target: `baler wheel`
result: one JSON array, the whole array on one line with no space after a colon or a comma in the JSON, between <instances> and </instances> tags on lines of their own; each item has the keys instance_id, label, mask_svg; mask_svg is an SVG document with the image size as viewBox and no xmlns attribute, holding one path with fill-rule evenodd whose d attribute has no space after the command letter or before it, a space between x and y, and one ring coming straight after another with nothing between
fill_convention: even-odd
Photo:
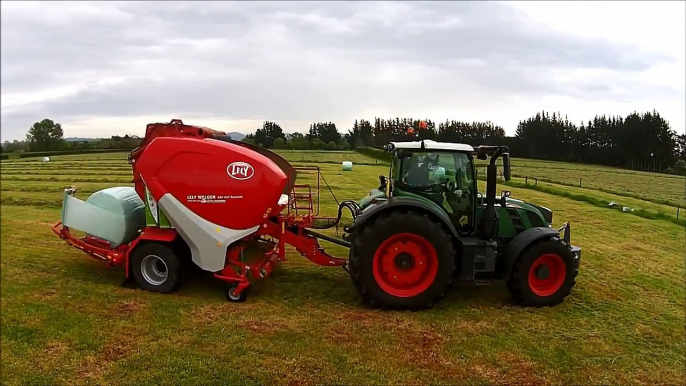
<instances>
[{"instance_id":1,"label":"baler wheel","mask_svg":"<svg viewBox=\"0 0 686 386\"><path fill-rule=\"evenodd\" d=\"M574 255L566 244L556 236L535 243L526 249L518 258L513 269L511 276L507 282L507 287L514 299L524 306L541 307L558 305L571 293L571 289L575 286L578 272L578 266Z\"/></svg>"},{"instance_id":2,"label":"baler wheel","mask_svg":"<svg viewBox=\"0 0 686 386\"><path fill-rule=\"evenodd\" d=\"M148 291L162 293L170 293L175 291L182 280L182 271L183 261L171 245L157 242L148 242L137 247L132 253L130 263L132 272L136 281L141 288Z\"/></svg>"},{"instance_id":3,"label":"baler wheel","mask_svg":"<svg viewBox=\"0 0 686 386\"><path fill-rule=\"evenodd\" d=\"M414 310L430 308L444 296L446 291L452 283L455 267L455 252L451 238L441 225L426 215L411 211L407 212L393 211L370 221L360 229L351 248L349 262L349 272L354 285L362 296L364 302L374 307L393 309L407 309Z\"/></svg>"},{"instance_id":4,"label":"baler wheel","mask_svg":"<svg viewBox=\"0 0 686 386\"><path fill-rule=\"evenodd\" d=\"M238 296L235 292L238 286L238 284L234 284L230 285L226 292L227 301L239 303L245 301L247 297L248 289L244 289Z\"/></svg>"}]
</instances>

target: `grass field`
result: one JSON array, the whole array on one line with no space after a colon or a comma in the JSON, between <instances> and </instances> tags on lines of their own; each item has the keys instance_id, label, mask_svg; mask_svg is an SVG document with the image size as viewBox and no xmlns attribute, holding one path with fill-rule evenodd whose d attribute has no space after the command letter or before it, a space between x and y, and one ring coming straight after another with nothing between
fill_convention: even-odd
<instances>
[{"instance_id":1,"label":"grass field","mask_svg":"<svg viewBox=\"0 0 686 386\"><path fill-rule=\"evenodd\" d=\"M588 165L538 160L514 159L510 162L513 177L525 178L523 177L536 178L541 182L553 183L557 185L564 185L602 191L675 207L679 205L682 207L686 206L686 177L673 175L628 170L596 165ZM485 166L485 163L478 163Z\"/></svg>"},{"instance_id":2,"label":"grass field","mask_svg":"<svg viewBox=\"0 0 686 386\"><path fill-rule=\"evenodd\" d=\"M354 384L426 385L431 384L670 384L684 384L685 358L684 324L686 229L668 221L647 219L560 196L522 188L510 188L512 195L553 209L555 226L571 220L573 243L582 247L582 261L576 288L564 303L551 309L529 309L514 305L503 283L486 286L458 285L433 309L422 312L381 312L363 307L346 273L341 269L320 267L293 253L271 277L254 286L245 304L226 303L222 283L201 274L175 294L159 295L119 286L125 277L122 269L109 267L68 246L54 235L49 227L59 219L62 189L75 183L80 199L104 187L130 185L131 172L123 153L86 156L60 156L45 164L31 158L1 162L1 306L2 325L0 377L6 385L142 384L146 385L257 384L269 385ZM318 164L338 199L358 199L378 185L378 175L388 172L372 158L353 153L284 152L285 157L296 164ZM664 200L683 200L683 178L633 176L634 172L599 172L597 167L548 163L571 171L598 173L597 184L613 178L615 187L642 179L630 192L651 197L665 191ZM621 198L634 200L631 205L665 205L593 190L551 184L560 189L576 190L604 199ZM322 211L332 215L335 205L322 190ZM514 173L528 174L529 161L514 160ZM354 160L354 172L341 172L341 160ZM347 256L345 249L323 243L333 255Z\"/></svg>"}]
</instances>

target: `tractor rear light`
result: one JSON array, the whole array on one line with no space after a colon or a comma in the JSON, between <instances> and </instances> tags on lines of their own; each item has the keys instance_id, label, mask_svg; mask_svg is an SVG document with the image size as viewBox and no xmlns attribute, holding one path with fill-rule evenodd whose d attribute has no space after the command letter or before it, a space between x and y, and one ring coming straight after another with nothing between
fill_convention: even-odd
<instances>
[{"instance_id":1,"label":"tractor rear light","mask_svg":"<svg viewBox=\"0 0 686 386\"><path fill-rule=\"evenodd\" d=\"M287 194L283 194L280 197L279 201L278 199L278 205L280 206L284 206L288 204L289 198Z\"/></svg>"}]
</instances>

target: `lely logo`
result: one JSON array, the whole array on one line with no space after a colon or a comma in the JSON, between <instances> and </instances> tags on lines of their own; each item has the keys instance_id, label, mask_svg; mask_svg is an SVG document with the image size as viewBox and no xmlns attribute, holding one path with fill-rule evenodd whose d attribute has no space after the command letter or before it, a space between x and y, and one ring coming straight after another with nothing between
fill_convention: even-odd
<instances>
[{"instance_id":1,"label":"lely logo","mask_svg":"<svg viewBox=\"0 0 686 386\"><path fill-rule=\"evenodd\" d=\"M246 180L250 178L254 175L254 168L249 164L245 162L235 162L228 165L227 170L227 174L231 177L238 180Z\"/></svg>"}]
</instances>

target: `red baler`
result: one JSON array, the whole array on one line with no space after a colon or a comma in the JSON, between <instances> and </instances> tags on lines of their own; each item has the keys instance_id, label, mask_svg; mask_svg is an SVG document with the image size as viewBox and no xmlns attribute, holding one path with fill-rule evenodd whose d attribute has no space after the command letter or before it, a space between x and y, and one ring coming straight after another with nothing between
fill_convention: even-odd
<instances>
[{"instance_id":1,"label":"red baler","mask_svg":"<svg viewBox=\"0 0 686 386\"><path fill-rule=\"evenodd\" d=\"M348 247L347 241L327 237L309 230L316 220L323 220L332 226L338 219L317 217L313 210L311 187L295 183L298 170L318 173L318 168L295 168L279 155L259 147L231 140L225 133L206 128L183 124L179 119L167 123L149 124L142 145L130 153L129 162L132 166L135 192L144 205L145 223L133 240L118 244L97 236L98 231L80 230L89 233L84 237L78 237L70 230L69 221L65 217L75 199L73 189L66 190L62 220L53 227L54 232L71 245L94 257L114 265L125 264L127 278L133 277L143 289L166 293L176 290L189 262L213 273L215 277L230 283L226 298L232 301L244 301L251 278L263 278L269 275L277 263L285 259L285 244L290 245L314 263L326 266L344 266L347 260L330 256L319 246L317 236ZM252 241L268 242L268 252L251 264L240 260L245 247Z\"/></svg>"}]
</instances>

